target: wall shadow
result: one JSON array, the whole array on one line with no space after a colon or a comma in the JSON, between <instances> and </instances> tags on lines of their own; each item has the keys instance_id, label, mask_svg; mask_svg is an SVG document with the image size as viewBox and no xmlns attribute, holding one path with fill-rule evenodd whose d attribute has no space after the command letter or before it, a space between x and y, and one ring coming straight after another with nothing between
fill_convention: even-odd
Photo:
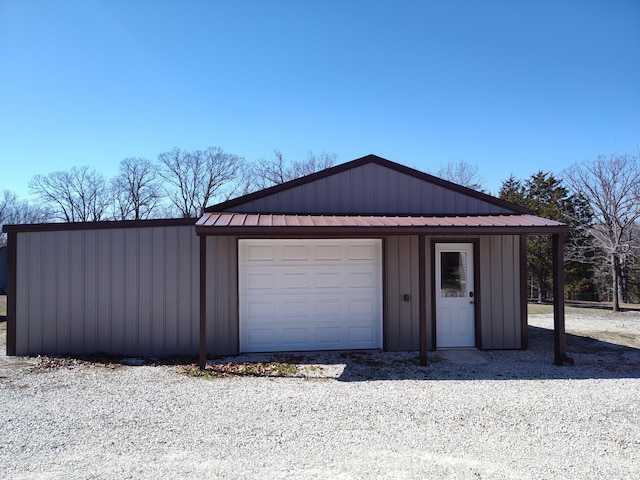
<instances>
[{"instance_id":1,"label":"wall shadow","mask_svg":"<svg viewBox=\"0 0 640 480\"><path fill-rule=\"evenodd\" d=\"M529 326L529 349L504 351L496 350L476 352L479 361L469 361L465 358L458 362L447 359L438 352L428 352L428 366L419 366L417 352L411 357L407 358L395 353L367 354L352 354L338 380L343 381L396 380L400 379L413 380L500 380L609 379L640 378L640 349L583 336L567 334L567 354L575 360L575 366L557 366L553 364L554 355L553 330Z\"/></svg>"}]
</instances>

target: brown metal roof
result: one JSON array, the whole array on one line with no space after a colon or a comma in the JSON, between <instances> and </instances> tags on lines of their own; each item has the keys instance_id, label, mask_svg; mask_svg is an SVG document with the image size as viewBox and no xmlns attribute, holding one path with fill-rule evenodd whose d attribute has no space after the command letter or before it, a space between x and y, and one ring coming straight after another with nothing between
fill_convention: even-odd
<instances>
[{"instance_id":1,"label":"brown metal roof","mask_svg":"<svg viewBox=\"0 0 640 480\"><path fill-rule=\"evenodd\" d=\"M207 212L196 223L196 232L200 235L256 235L260 236L277 235L366 235L430 233L435 234L540 234L567 233L569 228L565 224L528 214L469 216L371 216L349 215L305 215L283 214L254 214L223 212Z\"/></svg>"}]
</instances>

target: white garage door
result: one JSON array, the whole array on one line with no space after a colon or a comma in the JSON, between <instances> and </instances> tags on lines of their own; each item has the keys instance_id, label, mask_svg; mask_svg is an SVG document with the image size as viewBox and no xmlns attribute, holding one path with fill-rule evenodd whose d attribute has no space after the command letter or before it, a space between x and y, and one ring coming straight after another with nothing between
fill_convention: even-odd
<instances>
[{"instance_id":1,"label":"white garage door","mask_svg":"<svg viewBox=\"0 0 640 480\"><path fill-rule=\"evenodd\" d=\"M239 240L240 351L245 352L257 352L382 348L382 270L381 239L352 239L258 240Z\"/></svg>"}]
</instances>

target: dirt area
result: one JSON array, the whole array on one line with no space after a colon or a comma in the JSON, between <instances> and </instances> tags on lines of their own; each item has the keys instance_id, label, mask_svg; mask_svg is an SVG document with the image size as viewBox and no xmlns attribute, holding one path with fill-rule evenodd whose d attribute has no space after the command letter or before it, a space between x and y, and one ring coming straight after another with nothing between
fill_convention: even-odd
<instances>
[{"instance_id":1,"label":"dirt area","mask_svg":"<svg viewBox=\"0 0 640 480\"><path fill-rule=\"evenodd\" d=\"M566 334L591 338L603 342L640 349L640 311L630 310L614 313L610 311L596 308L583 308L568 307L565 317ZM552 310L548 313L530 313L528 325L553 330L553 315ZM530 311L540 311L540 307L533 306Z\"/></svg>"}]
</instances>

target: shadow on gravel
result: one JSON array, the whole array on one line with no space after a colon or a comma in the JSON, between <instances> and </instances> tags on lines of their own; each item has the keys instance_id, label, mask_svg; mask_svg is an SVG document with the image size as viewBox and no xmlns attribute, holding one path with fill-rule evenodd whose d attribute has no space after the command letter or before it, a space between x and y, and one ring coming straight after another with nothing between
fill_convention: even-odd
<instances>
[{"instance_id":1,"label":"shadow on gravel","mask_svg":"<svg viewBox=\"0 0 640 480\"><path fill-rule=\"evenodd\" d=\"M420 366L418 352L346 351L330 352L306 352L286 354L247 354L229 357L211 357L204 373L197 368L197 357L186 356L157 359L134 358L103 354L53 357L46 356L34 358L29 371L44 372L61 368L100 368L107 369L134 368L138 366L156 367L169 366L194 377L211 379L242 376L299 378L310 381L334 380L348 382L383 380L510 380L599 379L640 378L640 349L587 337L567 334L567 353L576 360L574 366L553 366L553 332L548 329L529 326L529 350L487 351L474 351L472 355L458 357L440 352L428 352L428 366Z\"/></svg>"},{"instance_id":2,"label":"shadow on gravel","mask_svg":"<svg viewBox=\"0 0 640 480\"><path fill-rule=\"evenodd\" d=\"M476 354L484 359L482 362L465 362L459 363L446 358L439 352L428 352L428 366L419 366L417 352L407 359L394 353L375 354L371 353L351 353L345 360L345 368L337 380L351 382L377 380L522 380L607 379L640 378L640 350L634 348L573 335L567 335L568 353L577 363L573 366L554 366L553 361L553 335L546 330L531 327L530 349L523 351L481 351Z\"/></svg>"}]
</instances>

